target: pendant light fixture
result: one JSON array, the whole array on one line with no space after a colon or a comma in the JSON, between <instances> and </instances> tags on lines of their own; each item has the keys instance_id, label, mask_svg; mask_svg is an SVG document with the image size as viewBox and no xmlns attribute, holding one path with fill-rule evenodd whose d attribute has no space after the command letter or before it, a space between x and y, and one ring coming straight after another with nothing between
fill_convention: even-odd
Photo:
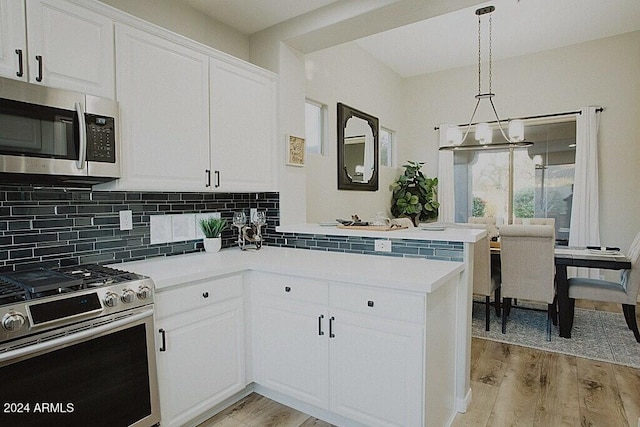
<instances>
[{"instance_id":1,"label":"pendant light fixture","mask_svg":"<svg viewBox=\"0 0 640 427\"><path fill-rule=\"evenodd\" d=\"M476 96L476 104L468 124L465 127L464 133L457 127L449 127L446 132L446 138L450 145L441 147L440 150L466 150L499 149L522 147L528 147L534 143L524 141L524 124L522 120L508 120L508 135L503 128L504 120L500 120L493 101L495 95L492 91L492 19L491 14L496 8L492 5L477 9L475 13L478 18L478 92ZM479 104L484 99L488 100L495 117L495 122L505 142L492 143L493 130L488 123L473 123ZM488 91L482 92L482 53L481 49L482 31L482 18L485 14L488 18ZM475 125L475 142L466 141L471 129Z\"/></svg>"}]
</instances>

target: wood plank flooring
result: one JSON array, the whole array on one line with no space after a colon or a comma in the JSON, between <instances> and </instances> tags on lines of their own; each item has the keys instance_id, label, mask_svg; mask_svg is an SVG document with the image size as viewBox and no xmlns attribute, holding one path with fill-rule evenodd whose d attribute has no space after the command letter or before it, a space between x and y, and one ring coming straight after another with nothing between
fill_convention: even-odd
<instances>
[{"instance_id":1,"label":"wood plank flooring","mask_svg":"<svg viewBox=\"0 0 640 427\"><path fill-rule=\"evenodd\" d=\"M640 370L618 365L474 338L472 342L471 363L471 383L473 398L469 410L456 416L453 426L493 427L510 426L604 426L640 426ZM239 427L250 426L273 427L326 427L331 425L254 393L205 422L198 427ZM617 312L621 312L620 307L613 304L576 301L576 307ZM637 316L640 323L640 311L637 307Z\"/></svg>"},{"instance_id":2,"label":"wood plank flooring","mask_svg":"<svg viewBox=\"0 0 640 427\"><path fill-rule=\"evenodd\" d=\"M331 424L325 422L288 407L280 404L258 394L252 393L246 397L198 426L199 427L310 427L331 427Z\"/></svg>"}]
</instances>

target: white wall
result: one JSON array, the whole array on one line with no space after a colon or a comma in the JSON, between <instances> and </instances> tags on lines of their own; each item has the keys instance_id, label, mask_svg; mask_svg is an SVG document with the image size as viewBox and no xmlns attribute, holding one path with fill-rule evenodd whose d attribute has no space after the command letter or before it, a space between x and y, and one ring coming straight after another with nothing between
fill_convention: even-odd
<instances>
[{"instance_id":1,"label":"white wall","mask_svg":"<svg viewBox=\"0 0 640 427\"><path fill-rule=\"evenodd\" d=\"M367 53L354 43L347 43L342 45L305 55L306 83L306 97L328 106L328 143L325 155L308 155L306 159L306 188L307 222L329 221L338 218L348 218L355 213L365 220L382 211L389 215L391 193L388 186L399 175L396 168L381 167L379 178L379 190L375 192L365 191L337 190L337 103L340 102L377 117L381 126L397 131L397 142L403 144L403 136L400 130L402 111L402 78Z\"/></svg>"},{"instance_id":2,"label":"white wall","mask_svg":"<svg viewBox=\"0 0 640 427\"><path fill-rule=\"evenodd\" d=\"M606 109L601 115L599 138L599 162L601 244L627 249L636 233L640 231L640 193L637 186L640 181L640 80L638 76L640 68L640 31L532 55L494 62L493 85L496 106L501 117L513 117L573 111L589 105L599 105ZM410 143L401 145L402 157L426 160L427 172L431 175L437 174L438 136L433 127L441 123L462 123L468 120L472 111L477 85L475 66L406 79L403 86L405 113L402 127L404 139ZM486 113L479 118L488 118Z\"/></svg>"},{"instance_id":3,"label":"white wall","mask_svg":"<svg viewBox=\"0 0 640 427\"><path fill-rule=\"evenodd\" d=\"M244 60L249 60L249 37L236 30L209 17L183 3L170 0L98 0L103 3L159 26Z\"/></svg>"}]
</instances>

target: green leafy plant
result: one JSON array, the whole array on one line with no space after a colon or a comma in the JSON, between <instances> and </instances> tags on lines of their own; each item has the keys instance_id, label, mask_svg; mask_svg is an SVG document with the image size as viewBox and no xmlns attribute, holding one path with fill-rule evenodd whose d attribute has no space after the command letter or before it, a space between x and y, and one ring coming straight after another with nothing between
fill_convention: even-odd
<instances>
[{"instance_id":1,"label":"green leafy plant","mask_svg":"<svg viewBox=\"0 0 640 427\"><path fill-rule=\"evenodd\" d=\"M392 192L391 213L396 217L410 217L416 225L421 221L425 221L436 219L438 215L439 204L436 199L436 190L438 179L426 177L421 171L423 162L416 162L408 161L409 164L403 165L405 171L396 181L391 184L390 188Z\"/></svg>"},{"instance_id":2,"label":"green leafy plant","mask_svg":"<svg viewBox=\"0 0 640 427\"><path fill-rule=\"evenodd\" d=\"M215 238L220 237L221 233L227 228L227 220L219 218L211 217L200 219L199 225L206 238Z\"/></svg>"},{"instance_id":3,"label":"green leafy plant","mask_svg":"<svg viewBox=\"0 0 640 427\"><path fill-rule=\"evenodd\" d=\"M481 217L485 216L486 206L486 202L482 199L478 197L473 197L472 216L477 217Z\"/></svg>"}]
</instances>

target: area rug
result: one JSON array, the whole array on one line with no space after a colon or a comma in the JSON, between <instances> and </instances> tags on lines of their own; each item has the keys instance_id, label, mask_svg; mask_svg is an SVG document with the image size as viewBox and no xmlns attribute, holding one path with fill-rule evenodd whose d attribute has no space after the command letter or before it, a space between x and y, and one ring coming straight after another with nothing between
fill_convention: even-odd
<instances>
[{"instance_id":1,"label":"area rug","mask_svg":"<svg viewBox=\"0 0 640 427\"><path fill-rule=\"evenodd\" d=\"M512 308L507 324L506 334L501 334L501 319L496 316L492 306L490 331L485 331L485 310L484 303L473 303L472 337L512 344L602 361L628 366L640 369L640 343L636 342L632 331L628 329L623 314L583 309L576 308L573 327L570 339L560 338L557 326L552 326L551 341L546 341L546 312L522 309ZM536 307L534 303L526 305Z\"/></svg>"}]
</instances>

